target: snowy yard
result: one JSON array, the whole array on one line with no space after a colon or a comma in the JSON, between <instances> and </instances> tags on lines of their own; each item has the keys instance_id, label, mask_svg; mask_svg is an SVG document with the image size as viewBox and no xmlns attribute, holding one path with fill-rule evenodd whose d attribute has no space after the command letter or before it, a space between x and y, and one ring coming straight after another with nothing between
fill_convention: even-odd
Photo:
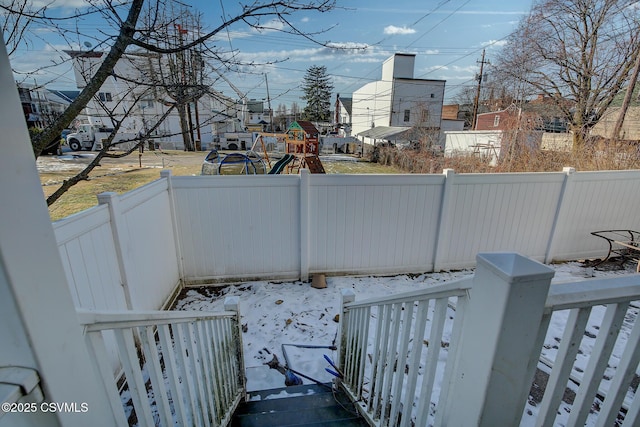
<instances>
[{"instance_id":1,"label":"snowy yard","mask_svg":"<svg viewBox=\"0 0 640 427\"><path fill-rule=\"evenodd\" d=\"M274 353L283 364L282 344L332 346L336 344L340 306L340 293L342 289L351 289L355 292L357 301L424 288L473 275L472 269L458 272L428 273L417 275L400 275L389 277L328 277L326 289L313 289L309 283L256 281L215 288L192 288L183 292L176 306L176 310L221 311L225 297L234 295L240 297L240 310L242 318L244 354L249 390L260 390L284 387L284 377L276 371L265 366ZM323 358L325 354L336 361L337 353L329 349L309 349L286 346L291 368L321 382L330 382L333 377L324 369L330 366ZM607 271L584 267L580 262L551 265L557 271L552 283L573 282L595 277L602 278L634 273L634 265L625 270L612 269ZM592 312L573 372L579 377L589 358L589 353L597 334L597 326L603 311L596 307ZM543 350L543 357L553 361L567 316L567 311L554 313ZM529 399L522 425L533 425L536 408ZM569 405L564 403L556 422L560 424L568 412ZM618 340L622 344L629 332L629 327L623 327ZM615 368L617 354L615 350L608 369ZM633 316L639 310L632 307L627 316ZM538 367L543 372L550 370L541 362ZM450 336L445 332L444 342ZM606 388L607 381L600 385ZM631 322L635 319L624 319Z\"/></svg>"}]
</instances>

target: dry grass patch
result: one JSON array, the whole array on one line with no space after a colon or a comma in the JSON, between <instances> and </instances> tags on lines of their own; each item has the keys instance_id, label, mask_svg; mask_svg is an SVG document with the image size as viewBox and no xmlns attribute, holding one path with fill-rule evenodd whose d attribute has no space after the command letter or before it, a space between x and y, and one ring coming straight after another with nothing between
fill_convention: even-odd
<instances>
[{"instance_id":1,"label":"dry grass patch","mask_svg":"<svg viewBox=\"0 0 640 427\"><path fill-rule=\"evenodd\" d=\"M104 192L114 192L122 194L158 179L162 169L170 169L175 176L199 175L206 152L160 151L146 151L140 159L136 153L122 159L104 159L101 166L92 171L90 180L81 182L73 187L49 208L51 220L55 221L97 205L97 194ZM38 160L38 168L45 198L53 193L62 181L78 173L90 159L91 153L83 155L88 157L65 161L52 157L43 157ZM349 161L327 161L323 163L327 173L362 174L402 173L398 168L360 160Z\"/></svg>"}]
</instances>

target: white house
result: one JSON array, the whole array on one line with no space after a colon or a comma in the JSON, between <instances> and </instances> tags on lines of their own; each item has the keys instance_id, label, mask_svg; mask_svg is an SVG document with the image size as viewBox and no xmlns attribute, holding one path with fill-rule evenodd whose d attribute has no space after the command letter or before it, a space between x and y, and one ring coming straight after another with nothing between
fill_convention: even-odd
<instances>
[{"instance_id":1,"label":"white house","mask_svg":"<svg viewBox=\"0 0 640 427\"><path fill-rule=\"evenodd\" d=\"M111 125L109 115L101 105L101 103L121 118L129 110L129 117L125 120L121 129L125 132L139 132L155 124L160 117L168 110L172 100L160 86L138 84L142 81L154 81L158 72L158 55L145 53L126 53L117 63L111 76L107 78L98 93L96 98L86 106L86 114L92 124ZM195 103L191 103L188 107L189 120L192 125L194 141L200 141L203 148L212 144L214 135L222 132L233 131L238 120L238 109L235 101L214 90L210 90ZM73 59L74 70L77 87L82 90L95 73L106 56L104 52L66 51ZM174 109L153 134L160 147L174 149L183 149L180 123L178 113Z\"/></svg>"},{"instance_id":2,"label":"white house","mask_svg":"<svg viewBox=\"0 0 640 427\"><path fill-rule=\"evenodd\" d=\"M377 141L384 140L387 133L395 138L403 132L415 126L429 130L440 130L444 97L445 80L414 79L415 54L396 53L383 63L381 80L368 83L353 93L352 102L352 134L362 136L366 144L373 144ZM390 128L374 131L369 137L370 130L377 127Z\"/></svg>"},{"instance_id":3,"label":"white house","mask_svg":"<svg viewBox=\"0 0 640 427\"><path fill-rule=\"evenodd\" d=\"M347 137L351 136L352 126L352 97L345 97L338 94L336 97L334 123L335 129L339 137Z\"/></svg>"}]
</instances>

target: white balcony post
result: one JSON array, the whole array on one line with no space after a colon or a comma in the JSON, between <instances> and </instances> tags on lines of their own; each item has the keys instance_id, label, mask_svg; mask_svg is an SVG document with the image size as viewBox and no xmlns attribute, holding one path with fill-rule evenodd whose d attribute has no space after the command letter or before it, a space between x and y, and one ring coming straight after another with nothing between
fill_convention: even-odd
<instances>
[{"instance_id":1,"label":"white balcony post","mask_svg":"<svg viewBox=\"0 0 640 427\"><path fill-rule=\"evenodd\" d=\"M43 396L32 392L29 397L36 406L33 410L0 415L0 425L81 427L86 426L113 426L117 424L108 404L107 395L85 343L82 329L79 325L53 229L44 199L27 128L4 42L0 41L0 90L4 96L0 107L0 121L2 154L0 158L0 198L2 205L0 228L0 367L20 367L31 373L30 378L39 377ZM56 404L75 409L70 411L53 411ZM13 396L32 391L21 387ZM16 386L6 385L3 390L16 390ZM44 396L44 406L38 401ZM30 388L36 385L29 381Z\"/></svg>"},{"instance_id":2,"label":"white balcony post","mask_svg":"<svg viewBox=\"0 0 640 427\"><path fill-rule=\"evenodd\" d=\"M444 420L448 426L497 426L518 425L524 409L527 394L533 378L535 363L530 363L533 358L538 359L541 343L537 340L547 295L554 270L542 264L514 253L487 253L477 255L477 265L467 311L464 316L457 364L452 374L450 391L446 398Z\"/></svg>"}]
</instances>

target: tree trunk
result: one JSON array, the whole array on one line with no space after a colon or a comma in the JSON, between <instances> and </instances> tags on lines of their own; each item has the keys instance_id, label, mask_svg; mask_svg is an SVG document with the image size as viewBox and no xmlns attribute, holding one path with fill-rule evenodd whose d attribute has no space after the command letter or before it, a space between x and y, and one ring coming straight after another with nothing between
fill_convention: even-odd
<instances>
[{"instance_id":1,"label":"tree trunk","mask_svg":"<svg viewBox=\"0 0 640 427\"><path fill-rule=\"evenodd\" d=\"M181 128L183 142L185 151L194 151L193 143L192 140L191 135L189 131L189 125L187 116L186 105L182 103L178 106L178 110Z\"/></svg>"},{"instance_id":2,"label":"tree trunk","mask_svg":"<svg viewBox=\"0 0 640 427\"><path fill-rule=\"evenodd\" d=\"M612 138L616 139L620 138L620 135L624 120L629 107L638 76L640 72L640 54L636 54L636 59L634 67L625 96L624 100L622 105L613 131Z\"/></svg>"},{"instance_id":3,"label":"tree trunk","mask_svg":"<svg viewBox=\"0 0 640 427\"><path fill-rule=\"evenodd\" d=\"M98 91L102 86L105 80L111 75L116 64L132 41L135 33L135 29L138 18L141 12L145 0L133 0L126 21L121 25L119 34L115 42L104 60L95 74L87 83L85 87L78 96L65 110L56 120L34 139L33 144L33 150L36 157L37 158L47 143L60 136L63 129L67 127L82 111L86 106L89 101Z\"/></svg>"}]
</instances>

